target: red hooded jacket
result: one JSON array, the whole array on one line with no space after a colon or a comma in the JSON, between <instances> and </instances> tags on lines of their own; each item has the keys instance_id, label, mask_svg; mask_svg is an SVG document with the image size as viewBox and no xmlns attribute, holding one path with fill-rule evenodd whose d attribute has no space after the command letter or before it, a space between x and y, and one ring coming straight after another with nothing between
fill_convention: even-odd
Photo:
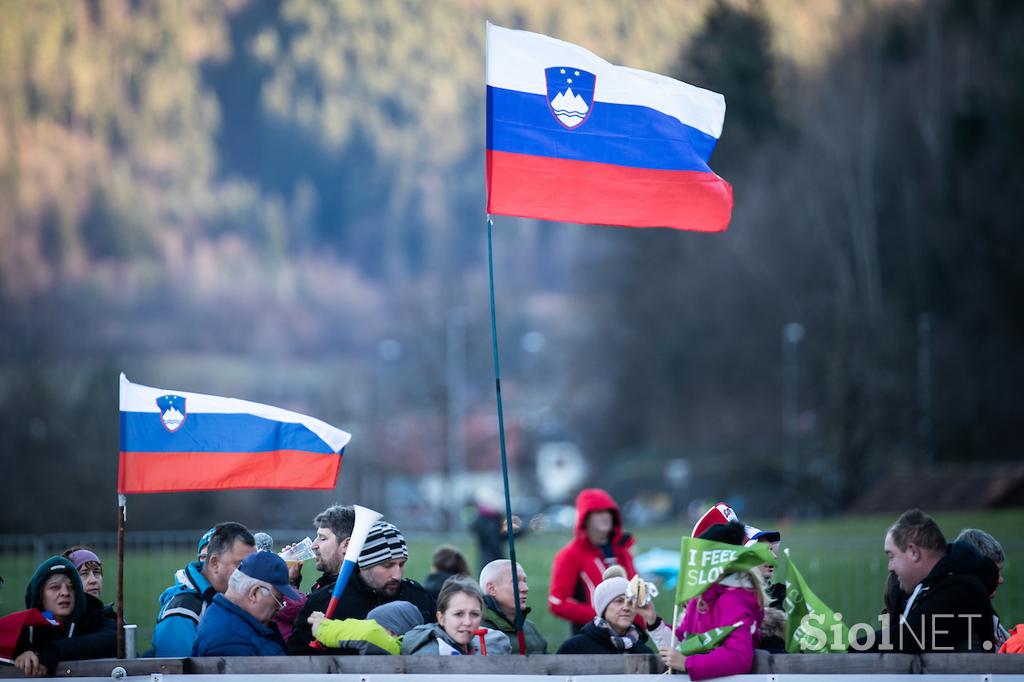
<instances>
[{"instance_id":1,"label":"red hooded jacket","mask_svg":"<svg viewBox=\"0 0 1024 682\"><path fill-rule=\"evenodd\" d=\"M624 568L629 579L636 574L630 550L635 541L633 537L622 532L621 514L618 505L606 491L595 488L581 490L576 502L577 514L575 538L565 545L556 555L553 561L548 600L551 613L580 626L592 621L596 614L592 605L592 597L595 587L601 582L606 565L604 555L599 547L590 542L586 535L585 522L588 513L602 511L612 511L613 527L610 538L614 556L618 564Z\"/></svg>"}]
</instances>

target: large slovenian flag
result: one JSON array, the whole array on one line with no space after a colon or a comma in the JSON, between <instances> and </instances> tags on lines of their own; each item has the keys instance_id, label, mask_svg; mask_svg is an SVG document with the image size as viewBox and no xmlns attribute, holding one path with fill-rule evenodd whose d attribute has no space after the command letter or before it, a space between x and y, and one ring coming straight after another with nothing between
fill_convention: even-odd
<instances>
[{"instance_id":1,"label":"large slovenian flag","mask_svg":"<svg viewBox=\"0 0 1024 682\"><path fill-rule=\"evenodd\" d=\"M292 489L333 489L336 485L343 449L350 439L349 434L314 418L267 405L229 398L155 388L133 384L121 373L120 380L121 440L119 462L118 492L123 494L259 488Z\"/></svg>"},{"instance_id":2,"label":"large slovenian flag","mask_svg":"<svg viewBox=\"0 0 1024 682\"><path fill-rule=\"evenodd\" d=\"M610 64L582 47L543 35L487 24L487 211L491 213L569 222L644 227L666 227L704 231L724 231L729 224L733 202L731 186L709 169L708 161L722 130L725 110L724 96L658 74Z\"/></svg>"}]
</instances>

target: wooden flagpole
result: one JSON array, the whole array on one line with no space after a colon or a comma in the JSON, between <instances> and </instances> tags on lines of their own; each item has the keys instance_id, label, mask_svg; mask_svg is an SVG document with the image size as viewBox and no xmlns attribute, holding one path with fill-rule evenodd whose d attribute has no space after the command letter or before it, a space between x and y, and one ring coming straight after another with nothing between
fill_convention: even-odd
<instances>
[{"instance_id":1,"label":"wooden flagpole","mask_svg":"<svg viewBox=\"0 0 1024 682\"><path fill-rule=\"evenodd\" d=\"M124 560L126 513L126 495L118 493L118 540L117 555L118 567L117 590L117 606L116 610L117 622L117 659L125 659L124 608L123 590L124 586Z\"/></svg>"}]
</instances>

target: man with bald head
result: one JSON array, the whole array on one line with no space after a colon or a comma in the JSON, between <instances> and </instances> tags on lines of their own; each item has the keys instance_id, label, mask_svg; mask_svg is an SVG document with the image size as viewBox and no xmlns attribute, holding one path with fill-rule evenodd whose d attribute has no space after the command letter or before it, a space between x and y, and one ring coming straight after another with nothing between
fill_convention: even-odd
<instances>
[{"instance_id":1,"label":"man with bald head","mask_svg":"<svg viewBox=\"0 0 1024 682\"><path fill-rule=\"evenodd\" d=\"M517 650L515 627L515 604L516 592L512 578L511 561L507 559L497 559L489 563L482 569L479 580L480 586L484 593L484 611L481 626L504 632L513 643L513 651ZM535 624L526 617L530 610L527 606L528 586L527 576L521 565L517 563L517 571L519 583L519 599L521 612L524 620L523 629L527 654L547 654L547 643Z\"/></svg>"}]
</instances>

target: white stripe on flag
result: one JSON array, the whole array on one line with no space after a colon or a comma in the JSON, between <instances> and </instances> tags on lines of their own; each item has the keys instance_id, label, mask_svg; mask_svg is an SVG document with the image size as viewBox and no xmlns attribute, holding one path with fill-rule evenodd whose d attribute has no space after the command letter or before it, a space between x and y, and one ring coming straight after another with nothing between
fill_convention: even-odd
<instances>
[{"instance_id":1,"label":"white stripe on flag","mask_svg":"<svg viewBox=\"0 0 1024 682\"><path fill-rule=\"evenodd\" d=\"M315 418L272 406L238 399L150 387L131 383L122 372L120 376L120 411L125 412L141 412L160 413L155 399L171 394L186 398L186 413L248 414L280 422L302 424L319 437L337 453L350 441L350 434Z\"/></svg>"},{"instance_id":2,"label":"white stripe on flag","mask_svg":"<svg viewBox=\"0 0 1024 682\"><path fill-rule=\"evenodd\" d=\"M717 138L721 136L726 107L723 95L659 74L612 64L580 46L537 33L503 28L487 22L486 32L486 83L494 87L548 96L544 69L553 66L571 66L584 69L597 75L595 101L619 104L645 106L676 118L681 122Z\"/></svg>"}]
</instances>

